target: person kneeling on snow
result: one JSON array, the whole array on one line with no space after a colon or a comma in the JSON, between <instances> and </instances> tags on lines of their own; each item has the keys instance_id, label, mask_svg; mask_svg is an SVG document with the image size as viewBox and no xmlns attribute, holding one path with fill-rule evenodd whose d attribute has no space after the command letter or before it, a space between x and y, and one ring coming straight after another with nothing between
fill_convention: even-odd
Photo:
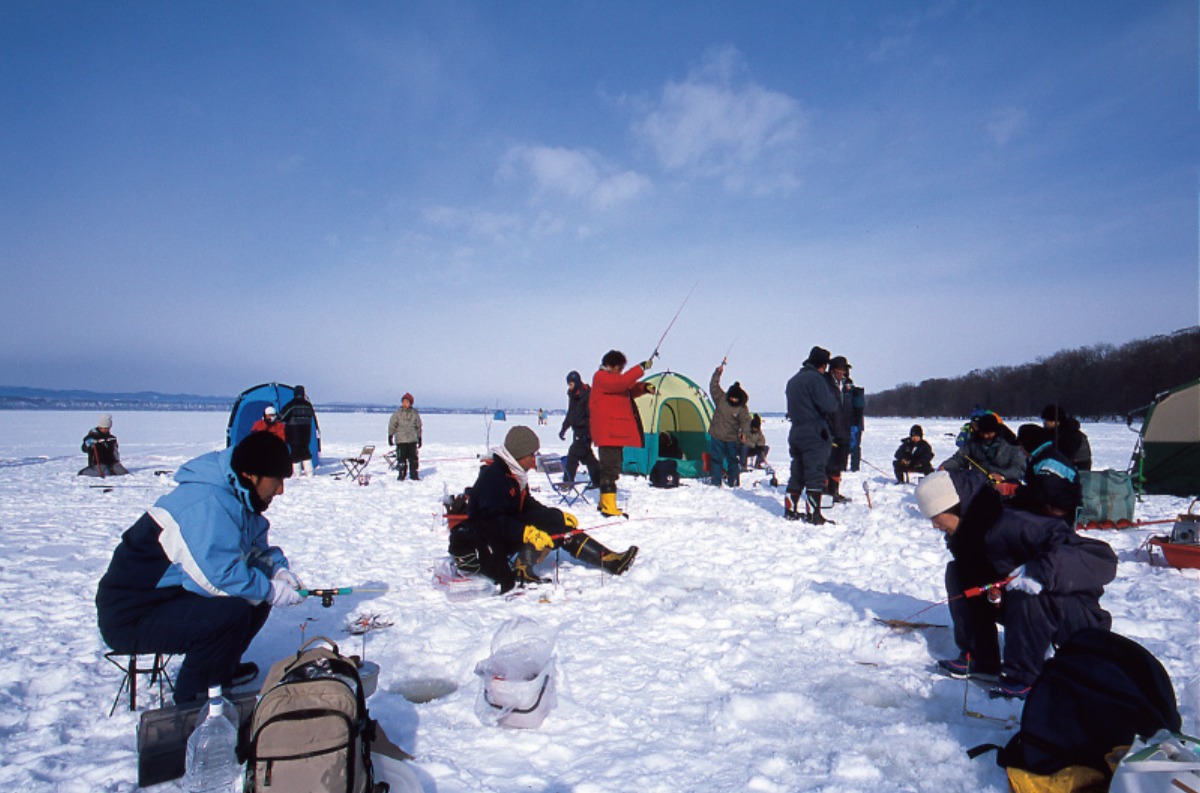
<instances>
[{"instance_id":1,"label":"person kneeling on snow","mask_svg":"<svg viewBox=\"0 0 1200 793\"><path fill-rule=\"evenodd\" d=\"M1042 668L1049 647L1061 645L1074 632L1085 627L1111 628L1111 616L1098 604L1105 585L1115 578L1118 557L1106 543L1077 535L1064 521L1004 507L1000 496L981 475L968 471L938 471L920 480L915 493L919 510L943 533L953 559L946 567L945 580L958 657L937 662L939 671L954 677L1000 675L992 695L1024 698ZM1003 587L986 590L987 598L969 590L1004 581ZM999 646L996 622L1006 626L1003 654Z\"/></svg>"},{"instance_id":2,"label":"person kneeling on snow","mask_svg":"<svg viewBox=\"0 0 1200 793\"><path fill-rule=\"evenodd\" d=\"M482 466L476 482L469 491L467 517L450 532L449 550L459 570L466 574L481 573L499 584L503 593L509 591L518 583L541 583L533 568L550 549L562 548L581 561L618 576L627 569L638 552L636 545L621 553L613 552L583 533L570 533L579 526L574 515L541 504L529 494L527 472L534 468L540 441L533 429L518 425L508 431L503 445L492 450L493 458Z\"/></svg>"},{"instance_id":3,"label":"person kneeling on snow","mask_svg":"<svg viewBox=\"0 0 1200 793\"><path fill-rule=\"evenodd\" d=\"M263 515L274 497L284 492L284 482L293 472L288 445L270 432L252 433L231 449L205 454L182 465L175 477L179 487L162 497L125 532L98 587L96 599L100 632L108 646L118 653L185 655L174 684L174 700L181 705L206 694L209 685L231 687L252 681L258 674L257 665L239 661L274 606L300 604L302 583L279 548L268 544L269 522Z\"/></svg>"}]
</instances>

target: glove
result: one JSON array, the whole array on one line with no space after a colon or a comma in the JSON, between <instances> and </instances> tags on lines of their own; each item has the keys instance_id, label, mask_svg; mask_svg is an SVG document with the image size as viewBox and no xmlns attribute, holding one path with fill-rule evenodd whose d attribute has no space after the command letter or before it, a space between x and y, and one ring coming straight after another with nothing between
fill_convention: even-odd
<instances>
[{"instance_id":1,"label":"glove","mask_svg":"<svg viewBox=\"0 0 1200 793\"><path fill-rule=\"evenodd\" d=\"M1031 577L1026 572L1025 565L1021 565L1013 571L1013 576L1006 586L1010 589L1023 592L1034 596L1039 595L1043 588L1042 583Z\"/></svg>"},{"instance_id":2,"label":"glove","mask_svg":"<svg viewBox=\"0 0 1200 793\"><path fill-rule=\"evenodd\" d=\"M579 525L577 517L570 513L562 512L564 523L568 529L576 529Z\"/></svg>"},{"instance_id":3,"label":"glove","mask_svg":"<svg viewBox=\"0 0 1200 793\"><path fill-rule=\"evenodd\" d=\"M646 384L645 389L646 393L651 394L655 394L656 390L655 386L651 384Z\"/></svg>"},{"instance_id":4,"label":"glove","mask_svg":"<svg viewBox=\"0 0 1200 793\"><path fill-rule=\"evenodd\" d=\"M422 447L423 440L419 437L417 443L417 447L420 448Z\"/></svg>"},{"instance_id":5,"label":"glove","mask_svg":"<svg viewBox=\"0 0 1200 793\"><path fill-rule=\"evenodd\" d=\"M566 430L562 430L558 435L559 439L565 441Z\"/></svg>"},{"instance_id":6,"label":"glove","mask_svg":"<svg viewBox=\"0 0 1200 793\"><path fill-rule=\"evenodd\" d=\"M645 371L649 371L652 367L653 363L653 357L640 363L641 368Z\"/></svg>"},{"instance_id":7,"label":"glove","mask_svg":"<svg viewBox=\"0 0 1200 793\"><path fill-rule=\"evenodd\" d=\"M271 582L270 600L272 607L292 606L301 603L303 599L297 590L284 580L274 579Z\"/></svg>"},{"instance_id":8,"label":"glove","mask_svg":"<svg viewBox=\"0 0 1200 793\"><path fill-rule=\"evenodd\" d=\"M279 581L285 583L295 589L304 589L305 587L301 579L293 572L287 568L278 568L272 577L272 581Z\"/></svg>"},{"instance_id":9,"label":"glove","mask_svg":"<svg viewBox=\"0 0 1200 793\"><path fill-rule=\"evenodd\" d=\"M527 544L532 545L537 551L553 549L554 545L554 540L550 535L543 531L532 525L528 525L524 527L523 541Z\"/></svg>"},{"instance_id":10,"label":"glove","mask_svg":"<svg viewBox=\"0 0 1200 793\"><path fill-rule=\"evenodd\" d=\"M388 437L388 445L391 446L395 446L394 442L393 437L394 436L390 435Z\"/></svg>"}]
</instances>

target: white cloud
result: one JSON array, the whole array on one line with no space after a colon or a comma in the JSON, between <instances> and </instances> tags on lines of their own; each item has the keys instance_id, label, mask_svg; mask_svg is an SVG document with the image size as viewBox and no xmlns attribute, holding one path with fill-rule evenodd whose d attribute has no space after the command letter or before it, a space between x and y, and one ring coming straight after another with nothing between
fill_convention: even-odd
<instances>
[{"instance_id":1,"label":"white cloud","mask_svg":"<svg viewBox=\"0 0 1200 793\"><path fill-rule=\"evenodd\" d=\"M441 206L434 206L422 210L422 216L425 222L431 225L457 232L464 232L472 236L484 238L497 242L510 241L520 236L525 222L517 215Z\"/></svg>"},{"instance_id":2,"label":"white cloud","mask_svg":"<svg viewBox=\"0 0 1200 793\"><path fill-rule=\"evenodd\" d=\"M719 178L729 190L759 194L788 192L800 183L795 173L806 122L805 114L798 101L783 93L764 88L749 79L743 56L734 48L728 47L710 52L703 62L683 82L667 82L657 105L634 125L634 132L650 146L665 169L690 178Z\"/></svg>"},{"instance_id":3,"label":"white cloud","mask_svg":"<svg viewBox=\"0 0 1200 793\"><path fill-rule=\"evenodd\" d=\"M987 132L993 139L998 146L1004 146L1015 137L1025 132L1029 124L1028 113L1020 108L1008 107L999 110L993 113L991 118L986 125Z\"/></svg>"},{"instance_id":4,"label":"white cloud","mask_svg":"<svg viewBox=\"0 0 1200 793\"><path fill-rule=\"evenodd\" d=\"M597 210L606 210L633 200L650 190L652 182L646 177L631 170L621 170L605 161L598 153L589 150L527 145L514 147L507 153L500 171L505 176L527 177L532 181L538 196L565 197Z\"/></svg>"}]
</instances>

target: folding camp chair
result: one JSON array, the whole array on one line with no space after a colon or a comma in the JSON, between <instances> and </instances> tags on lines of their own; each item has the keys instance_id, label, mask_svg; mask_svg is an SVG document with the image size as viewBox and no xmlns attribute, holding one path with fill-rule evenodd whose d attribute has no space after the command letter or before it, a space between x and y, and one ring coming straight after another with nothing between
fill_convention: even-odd
<instances>
[{"instance_id":1,"label":"folding camp chair","mask_svg":"<svg viewBox=\"0 0 1200 793\"><path fill-rule=\"evenodd\" d=\"M354 480L358 481L372 458L375 447L374 445L365 445L358 456L343 459L342 462L349 477Z\"/></svg>"},{"instance_id":2,"label":"folding camp chair","mask_svg":"<svg viewBox=\"0 0 1200 793\"><path fill-rule=\"evenodd\" d=\"M585 490L591 483L589 478L585 476L582 480L569 481L565 480L564 457L553 455L545 455L538 453L535 457L536 468L546 475L547 479L555 493L559 496L561 502L565 502L569 507L581 499L584 503L590 503L585 494Z\"/></svg>"},{"instance_id":3,"label":"folding camp chair","mask_svg":"<svg viewBox=\"0 0 1200 793\"><path fill-rule=\"evenodd\" d=\"M393 449L386 453L384 458L387 465L388 469L393 471L396 470L398 462L397 450Z\"/></svg>"}]
</instances>

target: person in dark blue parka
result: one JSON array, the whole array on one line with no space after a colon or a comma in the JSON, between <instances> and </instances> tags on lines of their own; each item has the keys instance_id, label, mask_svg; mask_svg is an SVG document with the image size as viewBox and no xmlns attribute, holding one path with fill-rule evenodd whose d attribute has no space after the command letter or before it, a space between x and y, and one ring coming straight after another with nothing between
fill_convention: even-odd
<instances>
[{"instance_id":1,"label":"person in dark blue parka","mask_svg":"<svg viewBox=\"0 0 1200 793\"><path fill-rule=\"evenodd\" d=\"M982 475L969 471L939 471L922 479L915 492L921 513L943 532L953 559L947 566L945 580L959 658L939 661L939 669L953 676L1000 674L995 695L1023 698L1041 671L1047 651L1062 644L1073 632L1086 627L1111 628L1111 616L1098 604L1105 585L1115 578L1118 557L1105 542L1080 536L1062 520L1003 507L1001 498ZM966 590L1008 579L1005 586L988 594L1003 597L963 596ZM1005 645L1001 654L996 623L1005 625Z\"/></svg>"},{"instance_id":2,"label":"person in dark blue parka","mask_svg":"<svg viewBox=\"0 0 1200 793\"><path fill-rule=\"evenodd\" d=\"M300 603L301 580L292 572L282 550L268 543L269 521L262 515L293 472L288 445L271 432L249 434L235 447L205 454L182 465L175 477L179 486L156 501L124 534L97 589L96 601L100 633L110 648L118 653L157 653L185 655L174 684L175 702L184 703L206 693L209 686L248 682L258 674L255 664L238 662L274 606Z\"/></svg>"},{"instance_id":3,"label":"person in dark blue parka","mask_svg":"<svg viewBox=\"0 0 1200 793\"><path fill-rule=\"evenodd\" d=\"M792 520L803 520L818 525L826 522L821 512L820 497L825 488L825 469L832 447L832 436L829 419L838 406L838 397L824 375L830 361L830 352L818 346L814 346L800 369L788 382L785 388L787 407L787 417L791 423L788 439L791 464L783 517ZM798 511L801 503L807 504L803 515ZM805 501L801 502L801 492L805 492Z\"/></svg>"}]
</instances>

